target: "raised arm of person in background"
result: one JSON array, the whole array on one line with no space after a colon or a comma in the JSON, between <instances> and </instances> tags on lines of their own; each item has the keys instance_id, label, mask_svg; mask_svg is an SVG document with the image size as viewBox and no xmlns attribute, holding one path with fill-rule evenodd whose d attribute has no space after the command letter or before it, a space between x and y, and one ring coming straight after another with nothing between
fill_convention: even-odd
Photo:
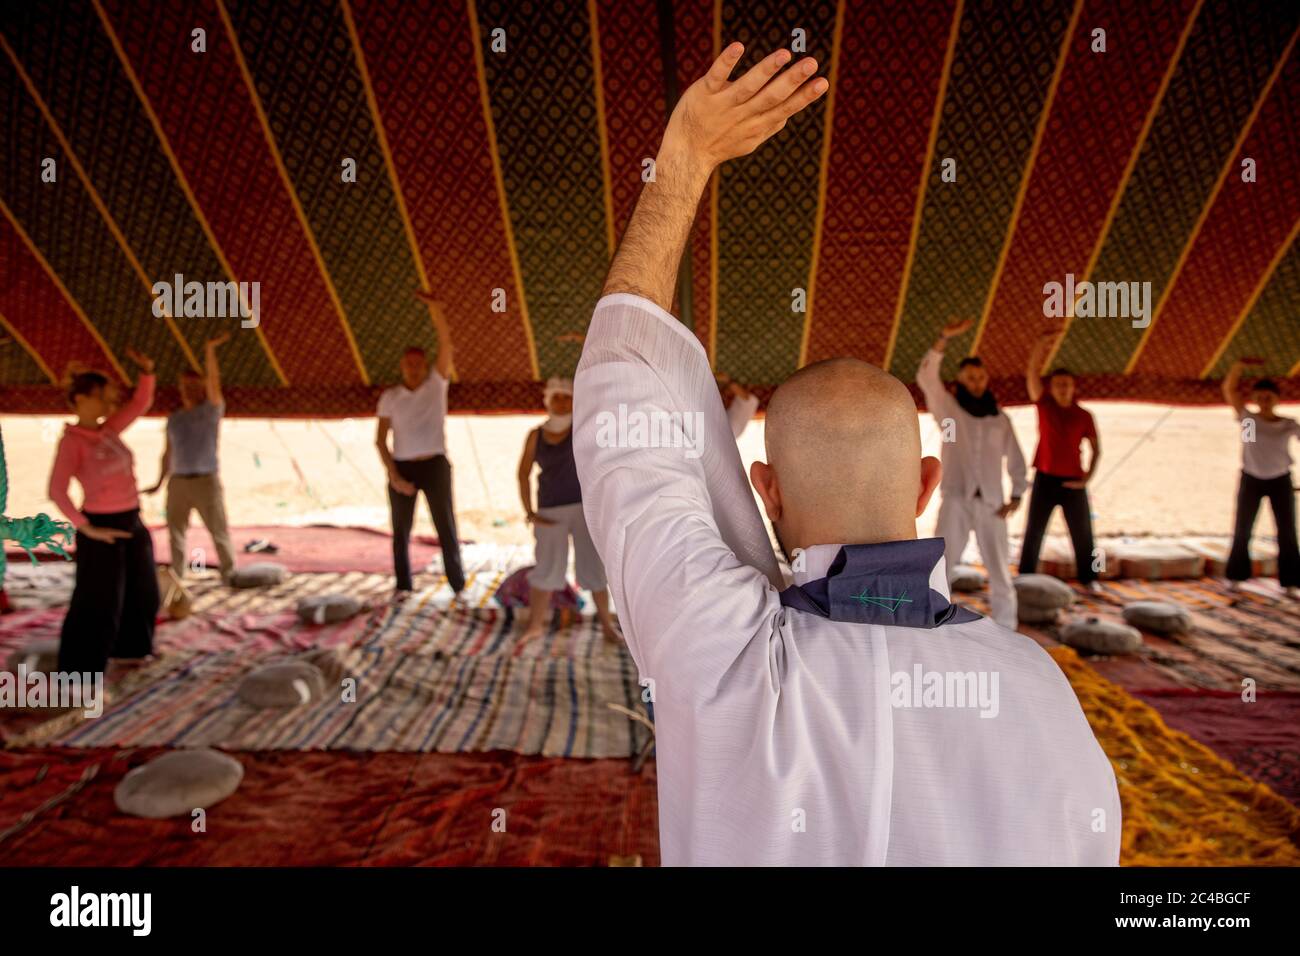
<instances>
[{"instance_id":1,"label":"raised arm of person in background","mask_svg":"<svg viewBox=\"0 0 1300 956\"><path fill-rule=\"evenodd\" d=\"M922 359L916 375L916 383L923 393L928 411L932 414L937 422L950 413L952 397L943 384L941 378L941 367L947 343L950 339L965 333L975 324L972 319L953 321L943 328L938 339Z\"/></svg>"},{"instance_id":2,"label":"raised arm of person in background","mask_svg":"<svg viewBox=\"0 0 1300 956\"><path fill-rule=\"evenodd\" d=\"M1233 362L1222 382L1221 389L1225 401L1234 411L1239 418L1248 413L1244 398L1241 393L1240 380L1244 367L1248 365L1263 365L1262 360L1254 357L1242 357Z\"/></svg>"},{"instance_id":3,"label":"raised arm of person in background","mask_svg":"<svg viewBox=\"0 0 1300 956\"><path fill-rule=\"evenodd\" d=\"M433 293L419 290L415 296L427 305L437 335L438 349L436 361L432 368L445 380L449 381L454 373L454 358L452 338L449 325L446 320L441 301L436 298Z\"/></svg>"},{"instance_id":4,"label":"raised arm of person in background","mask_svg":"<svg viewBox=\"0 0 1300 956\"><path fill-rule=\"evenodd\" d=\"M1027 390L1030 400L1035 403L1039 401L1043 393L1042 368L1047 356L1051 351L1058 338L1063 334L1063 330L1059 328L1053 328L1042 332L1030 351L1027 361L1025 376Z\"/></svg>"},{"instance_id":5,"label":"raised arm of person in background","mask_svg":"<svg viewBox=\"0 0 1300 956\"><path fill-rule=\"evenodd\" d=\"M219 407L225 405L221 389L220 373L216 353L217 348L229 341L231 337L231 333L227 332L206 340L205 349L205 381L206 397L209 403Z\"/></svg>"},{"instance_id":6,"label":"raised arm of person in background","mask_svg":"<svg viewBox=\"0 0 1300 956\"><path fill-rule=\"evenodd\" d=\"M140 368L141 372L130 400L106 418L102 427L107 431L119 434L151 407L155 396L156 381L154 374L155 361L128 347L125 354Z\"/></svg>"},{"instance_id":7,"label":"raised arm of person in background","mask_svg":"<svg viewBox=\"0 0 1300 956\"><path fill-rule=\"evenodd\" d=\"M751 152L785 125L786 120L826 91L827 81L814 77L816 63L808 58L781 72L792 57L787 49L772 54L735 81L729 78L744 49L734 42L682 96L672 113L655 162L656 178L645 184L611 266L588 331L575 382L573 443L588 527L607 570L624 633L639 668L677 701L687 701L696 688L714 687L778 607L775 586L781 578L718 395L718 386L700 341L669 313L684 249L704 190L719 163ZM690 428L689 442L673 446L620 439L614 421L625 412L629 415L666 415Z\"/></svg>"}]
</instances>

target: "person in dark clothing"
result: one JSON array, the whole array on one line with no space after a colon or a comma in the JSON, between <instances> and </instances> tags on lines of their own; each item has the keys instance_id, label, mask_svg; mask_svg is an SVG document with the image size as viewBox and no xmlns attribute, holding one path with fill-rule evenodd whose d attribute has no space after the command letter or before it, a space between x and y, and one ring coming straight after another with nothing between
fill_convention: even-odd
<instances>
[{"instance_id":1,"label":"person in dark clothing","mask_svg":"<svg viewBox=\"0 0 1300 956\"><path fill-rule=\"evenodd\" d=\"M451 335L440 305L429 294L421 292L417 296L428 305L440 344L436 362L431 368L423 348L416 346L407 349L400 362L401 383L386 390L379 400L376 444L388 475L388 492L393 526L393 552L397 594L401 597L413 589L409 547L418 493L423 493L428 504L441 547L445 572L450 586L457 597L465 586L452 497L452 469L446 455L444 428L449 382L453 367ZM393 449L389 449L388 434L393 433Z\"/></svg>"},{"instance_id":2,"label":"person in dark clothing","mask_svg":"<svg viewBox=\"0 0 1300 956\"><path fill-rule=\"evenodd\" d=\"M77 422L67 426L59 444L49 482L49 496L77 530L75 587L61 633L58 667L61 672L103 672L110 658L143 658L152 654L155 619L160 602L151 535L140 519L133 453L120 437L123 431L152 405L155 387L153 360L127 350L142 371L130 401L115 408L110 380L96 371L79 371L71 376L67 396L77 415ZM74 477L84 490L80 508L69 497L69 484Z\"/></svg>"},{"instance_id":3,"label":"person in dark clothing","mask_svg":"<svg viewBox=\"0 0 1300 956\"><path fill-rule=\"evenodd\" d=\"M1019 565L1020 574L1036 572L1043 538L1055 507L1061 506L1075 553L1076 574L1079 582L1095 590L1097 574L1090 505L1086 486L1095 473L1100 457L1100 442L1093 416L1075 402L1075 378L1068 370L1057 368L1048 377L1048 388L1044 389L1040 373L1045 357L1063 331L1055 329L1042 334L1030 353L1026 370L1026 389L1038 412L1039 441L1033 462L1036 472L1030 495L1026 527ZM1085 442L1090 448L1088 467L1083 466L1081 450Z\"/></svg>"},{"instance_id":4,"label":"person in dark clothing","mask_svg":"<svg viewBox=\"0 0 1300 956\"><path fill-rule=\"evenodd\" d=\"M605 639L613 641L622 639L611 612L604 567L592 541L585 521L572 444L572 381L553 377L547 384L543 400L549 416L542 426L529 433L520 461L518 475L521 498L528 521L533 524L536 543L535 566L530 575L530 612L522 639L541 635L549 618L551 593L562 588L566 580L571 538L579 587L590 590ZM532 477L534 466L540 468L536 511L533 506Z\"/></svg>"},{"instance_id":5,"label":"person in dark clothing","mask_svg":"<svg viewBox=\"0 0 1300 956\"><path fill-rule=\"evenodd\" d=\"M1242 397L1239 382L1243 366L1263 364L1260 359L1247 358L1234 362L1223 382L1222 389L1225 400L1234 410L1241 430L1242 448L1242 471L1238 489L1233 540L1226 570L1232 588L1252 576L1249 543L1262 501L1268 498L1278 532L1278 576L1280 584L1291 598L1300 598L1300 546L1297 542L1295 491L1292 482L1289 443L1292 438L1300 439L1300 422L1276 414L1275 407L1280 397L1278 385L1268 378L1255 381L1250 396L1259 411L1251 412Z\"/></svg>"}]
</instances>

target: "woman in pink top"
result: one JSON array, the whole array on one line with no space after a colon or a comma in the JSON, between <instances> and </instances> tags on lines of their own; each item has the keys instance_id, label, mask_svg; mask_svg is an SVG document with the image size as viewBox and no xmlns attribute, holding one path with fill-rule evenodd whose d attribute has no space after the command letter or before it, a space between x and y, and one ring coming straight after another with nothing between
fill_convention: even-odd
<instances>
[{"instance_id":1,"label":"woman in pink top","mask_svg":"<svg viewBox=\"0 0 1300 956\"><path fill-rule=\"evenodd\" d=\"M97 371L74 374L67 394L78 421L67 426L60 442L50 479L49 496L76 528L76 582L70 605L63 624L59 656L59 672L103 672L110 657L139 658L151 655L155 618L160 603L151 536L140 519L133 455L119 435L152 405L155 387L154 362L129 349L127 353L142 372L130 401L114 409L108 379ZM69 483L75 477L81 486L84 498L79 509L68 496Z\"/></svg>"}]
</instances>

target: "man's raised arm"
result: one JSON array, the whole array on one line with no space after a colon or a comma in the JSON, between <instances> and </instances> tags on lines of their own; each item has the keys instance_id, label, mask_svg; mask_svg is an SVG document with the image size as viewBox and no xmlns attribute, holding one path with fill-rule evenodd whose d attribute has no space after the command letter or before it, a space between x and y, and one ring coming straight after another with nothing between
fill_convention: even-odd
<instances>
[{"instance_id":1,"label":"man's raised arm","mask_svg":"<svg viewBox=\"0 0 1300 956\"><path fill-rule=\"evenodd\" d=\"M816 64L807 58L782 71L792 58L787 50L772 54L735 82L729 78L744 49L733 43L677 103L659 148L654 180L645 185L613 262L588 330L575 379L573 445L588 528L605 565L625 637L642 674L664 681L672 671L680 694L691 683L709 685L721 678L775 605L780 575L704 350L695 335L670 314L678 270L699 200L718 163L752 151L784 125L787 118L826 91L826 81L813 78Z\"/></svg>"},{"instance_id":2,"label":"man's raised arm","mask_svg":"<svg viewBox=\"0 0 1300 956\"><path fill-rule=\"evenodd\" d=\"M666 311L671 311L678 271L700 199L715 169L726 160L748 154L784 127L787 119L821 96L830 84L823 78L813 78L817 63L808 57L781 73L793 54L783 49L771 54L736 81L729 79L745 48L739 43L732 43L713 64L708 73L686 90L671 116L655 161L655 179L645 185L608 273L602 295L628 293L646 298Z\"/></svg>"}]
</instances>

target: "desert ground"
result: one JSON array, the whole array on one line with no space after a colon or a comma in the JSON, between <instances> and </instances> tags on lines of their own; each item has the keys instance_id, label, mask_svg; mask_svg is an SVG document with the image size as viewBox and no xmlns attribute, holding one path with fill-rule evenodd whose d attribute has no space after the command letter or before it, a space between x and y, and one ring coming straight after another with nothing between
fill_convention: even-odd
<instances>
[{"instance_id":1,"label":"desert ground","mask_svg":"<svg viewBox=\"0 0 1300 956\"><path fill-rule=\"evenodd\" d=\"M1229 535L1240 457L1238 428L1226 408L1095 402L1087 405L1097 418L1103 452L1100 470L1090 487L1098 535ZM307 420L232 419L223 422L221 442L222 473L231 525L298 524L342 524L388 529L389 521L384 478L374 445L375 419ZM540 415L454 415L448 419L446 433L454 474L456 507L462 539L517 544L532 541L517 491L516 469L527 431L541 422ZM9 469L10 490L7 515L22 516L55 511L47 495L48 474L65 418L32 416L0 416ZM164 419L144 418L125 434L136 455L137 477L142 488L154 483L163 446ZM1037 440L1036 414L1030 406L1008 409L1027 460L1031 460ZM752 422L738 442L745 465L763 455L763 421ZM925 453L938 455L940 436L929 414L920 417ZM146 522L163 523L163 493L143 498ZM933 501L917 525L921 535L933 533L937 505ZM1274 524L1266 506L1256 529L1257 535L1274 536ZM433 533L428 511L421 506L416 532ZM1024 531L1024 507L1011 520L1012 537ZM1281 414L1300 417L1300 403L1281 407ZM1050 532L1065 533L1058 511Z\"/></svg>"}]
</instances>

